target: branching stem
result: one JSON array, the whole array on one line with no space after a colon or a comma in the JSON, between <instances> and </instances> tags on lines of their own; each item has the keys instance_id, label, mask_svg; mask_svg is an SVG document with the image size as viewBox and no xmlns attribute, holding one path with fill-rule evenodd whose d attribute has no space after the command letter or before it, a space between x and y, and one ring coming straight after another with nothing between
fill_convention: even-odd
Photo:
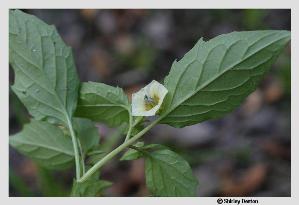
<instances>
[{"instance_id":1,"label":"branching stem","mask_svg":"<svg viewBox=\"0 0 299 205\"><path fill-rule=\"evenodd\" d=\"M154 126L159 122L160 118L158 118L146 127L141 131L131 138L126 141L108 154L103 158L99 161L92 167L78 180L77 181L81 183L85 181L94 173L106 163L123 150L131 145L135 142L147 132Z\"/></svg>"}]
</instances>

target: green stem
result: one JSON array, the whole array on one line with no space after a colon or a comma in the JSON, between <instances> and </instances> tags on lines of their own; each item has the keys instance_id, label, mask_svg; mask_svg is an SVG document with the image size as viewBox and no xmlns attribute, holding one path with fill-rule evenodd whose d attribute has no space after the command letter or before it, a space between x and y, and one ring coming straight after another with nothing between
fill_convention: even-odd
<instances>
[{"instance_id":1,"label":"green stem","mask_svg":"<svg viewBox=\"0 0 299 205\"><path fill-rule=\"evenodd\" d=\"M73 129L72 124L69 118L67 116L67 121L68 125L72 140L74 152L75 158L76 174L76 180L79 180L80 178L80 165L79 154L77 142L75 134Z\"/></svg>"},{"instance_id":2,"label":"green stem","mask_svg":"<svg viewBox=\"0 0 299 205\"><path fill-rule=\"evenodd\" d=\"M134 124L133 122L133 127L134 127L140 123L143 119L145 117L142 116L140 116L136 118Z\"/></svg>"},{"instance_id":3,"label":"green stem","mask_svg":"<svg viewBox=\"0 0 299 205\"><path fill-rule=\"evenodd\" d=\"M78 137L77 140L77 141L80 153L81 164L82 168L82 175L86 174L85 173L85 161L84 160L85 158L81 143Z\"/></svg>"},{"instance_id":4,"label":"green stem","mask_svg":"<svg viewBox=\"0 0 299 205\"><path fill-rule=\"evenodd\" d=\"M92 167L78 180L76 180L80 183L86 181L89 177L106 163L123 150L134 143L155 125L159 122L160 118L158 118L158 119L154 121L149 125L142 130L133 137L129 139L112 151L99 161Z\"/></svg>"},{"instance_id":5,"label":"green stem","mask_svg":"<svg viewBox=\"0 0 299 205\"><path fill-rule=\"evenodd\" d=\"M130 113L129 118L129 129L125 139L125 143L128 139L129 141L130 135L131 137L131 132L133 127L132 122L132 116Z\"/></svg>"}]
</instances>

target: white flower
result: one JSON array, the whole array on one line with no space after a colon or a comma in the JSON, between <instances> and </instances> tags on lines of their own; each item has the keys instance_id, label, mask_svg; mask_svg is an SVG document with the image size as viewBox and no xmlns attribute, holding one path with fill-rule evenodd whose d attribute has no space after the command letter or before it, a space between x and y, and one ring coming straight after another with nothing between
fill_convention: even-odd
<instances>
[{"instance_id":1,"label":"white flower","mask_svg":"<svg viewBox=\"0 0 299 205\"><path fill-rule=\"evenodd\" d=\"M152 82L137 92L132 95L132 115L135 116L154 116L160 108L166 95L168 91L163 85L158 82L154 80Z\"/></svg>"}]
</instances>

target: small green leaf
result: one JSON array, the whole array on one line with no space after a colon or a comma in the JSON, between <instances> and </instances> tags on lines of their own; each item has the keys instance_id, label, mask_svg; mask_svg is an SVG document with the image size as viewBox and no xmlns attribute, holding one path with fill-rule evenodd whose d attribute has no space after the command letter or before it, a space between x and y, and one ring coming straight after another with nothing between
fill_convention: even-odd
<instances>
[{"instance_id":1,"label":"small green leaf","mask_svg":"<svg viewBox=\"0 0 299 205\"><path fill-rule=\"evenodd\" d=\"M95 147L89 152L87 154L88 160L86 161L90 164L95 164L107 154L115 148L120 142L121 137L123 136L123 132L126 128L126 124L122 124L121 126L117 128L117 129L107 136L107 138L100 144Z\"/></svg>"},{"instance_id":2,"label":"small green leaf","mask_svg":"<svg viewBox=\"0 0 299 205\"><path fill-rule=\"evenodd\" d=\"M88 156L88 158L87 163L91 165L94 165L95 164L103 158L107 153L105 152L100 153L100 152L97 154L93 154Z\"/></svg>"},{"instance_id":3,"label":"small green leaf","mask_svg":"<svg viewBox=\"0 0 299 205\"><path fill-rule=\"evenodd\" d=\"M96 155L101 154L107 153L103 150L102 150L100 145L97 145L97 146L92 149L92 150L87 153L88 156Z\"/></svg>"},{"instance_id":4,"label":"small green leaf","mask_svg":"<svg viewBox=\"0 0 299 205\"><path fill-rule=\"evenodd\" d=\"M71 139L63 134L62 130L55 126L46 122L38 121L33 121L25 125L23 130L17 134L9 138L9 144L20 152L29 157L38 163L42 166L53 169L60 169L68 167L69 165L73 163L74 155L73 150L72 143Z\"/></svg>"},{"instance_id":5,"label":"small green leaf","mask_svg":"<svg viewBox=\"0 0 299 205\"><path fill-rule=\"evenodd\" d=\"M148 152L144 155L145 159L145 165L146 183L148 188L153 195L158 196L195 196L198 184L197 179L193 176L192 171L188 163L180 156L174 152L167 149L159 149L152 152Z\"/></svg>"},{"instance_id":6,"label":"small green leaf","mask_svg":"<svg viewBox=\"0 0 299 205\"><path fill-rule=\"evenodd\" d=\"M134 149L130 148L129 150L124 153L124 154L120 159L121 161L126 160L135 160L141 158L143 156L142 153L141 153L138 151ZM144 142L138 142L133 146L140 148L142 148L144 146Z\"/></svg>"},{"instance_id":7,"label":"small green leaf","mask_svg":"<svg viewBox=\"0 0 299 205\"><path fill-rule=\"evenodd\" d=\"M165 100L164 109L161 114L161 123L168 124L175 127L182 127L195 124L210 119L218 118L230 112L238 106L256 87L266 71L268 70L284 47L290 40L290 31L270 31L251 31L237 32L221 35L206 42L200 39L196 45L179 61L174 62L169 74L165 79L164 83L169 92Z\"/></svg>"},{"instance_id":8,"label":"small green leaf","mask_svg":"<svg viewBox=\"0 0 299 205\"><path fill-rule=\"evenodd\" d=\"M109 126L114 127L118 126L129 121L130 105L127 97L121 88L117 88L101 83L90 82L86 83L81 83L80 96L76 113L76 116L90 119L97 122L103 122L108 124Z\"/></svg>"},{"instance_id":9,"label":"small green leaf","mask_svg":"<svg viewBox=\"0 0 299 205\"><path fill-rule=\"evenodd\" d=\"M74 118L73 122L74 128L77 133L78 138L79 137L82 148L84 153L86 153L96 146L97 145L98 145L100 140L99 133L98 129L97 129L92 121L87 119L79 118Z\"/></svg>"},{"instance_id":10,"label":"small green leaf","mask_svg":"<svg viewBox=\"0 0 299 205\"><path fill-rule=\"evenodd\" d=\"M131 148L126 152L124 154L121 158L120 160L135 160L145 156L146 153L152 151L160 150L163 149L167 149L167 147L163 145L159 144L152 144L144 145L144 142L138 142L134 145L133 146L137 148L138 148L138 150Z\"/></svg>"},{"instance_id":11,"label":"small green leaf","mask_svg":"<svg viewBox=\"0 0 299 205\"><path fill-rule=\"evenodd\" d=\"M107 154L107 151L104 147L103 149L103 144L99 144L97 145L90 150L87 154L87 163L93 165L95 164L100 160Z\"/></svg>"},{"instance_id":12,"label":"small green leaf","mask_svg":"<svg viewBox=\"0 0 299 205\"><path fill-rule=\"evenodd\" d=\"M110 187L112 184L111 182L104 180L86 180L85 182L79 183L75 181L74 181L72 190L71 195L73 197L92 197L101 195L101 194L105 189Z\"/></svg>"},{"instance_id":13,"label":"small green leaf","mask_svg":"<svg viewBox=\"0 0 299 205\"><path fill-rule=\"evenodd\" d=\"M100 196L104 190L112 185L112 183L108 181L104 180L100 180L100 172L98 171L91 175L89 179L85 181L80 183L75 180L74 180L71 192L71 196L76 197L89 197Z\"/></svg>"},{"instance_id":14,"label":"small green leaf","mask_svg":"<svg viewBox=\"0 0 299 205\"><path fill-rule=\"evenodd\" d=\"M71 48L65 45L54 27L50 26L33 16L18 10L10 11L9 26L9 50L10 62L15 72L15 82L12 88L13 90L35 119L40 120L47 120L48 122L68 125L69 122L76 108L78 92L79 82L74 63Z\"/></svg>"}]
</instances>

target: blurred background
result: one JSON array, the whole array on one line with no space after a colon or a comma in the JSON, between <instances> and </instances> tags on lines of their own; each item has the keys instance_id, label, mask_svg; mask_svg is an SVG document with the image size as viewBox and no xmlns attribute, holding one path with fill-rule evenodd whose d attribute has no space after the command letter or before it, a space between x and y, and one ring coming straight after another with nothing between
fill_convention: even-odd
<instances>
[{"instance_id":1,"label":"blurred background","mask_svg":"<svg viewBox=\"0 0 299 205\"><path fill-rule=\"evenodd\" d=\"M202 37L207 40L221 34L233 31L271 29L291 30L291 10L95 10L88 10L24 10L25 12L33 14L49 24L54 24L65 42L72 47L77 68L81 81L95 81L122 87L129 96L154 79L160 81L167 75L174 60L179 59ZM163 143L181 155L190 163L194 174L199 180L198 196L291 196L291 140L290 129L291 93L290 46L289 44L255 92L250 95L238 109L222 118L179 129L164 125L159 125L152 129L144 138L146 143ZM9 156L9 196L68 196L73 180L73 168L63 171L49 171L39 166L10 147ZM113 182L112 186L104 192L104 196L148 196L149 194L145 186L144 171L144 163L141 159L128 162L113 161L102 169L101 178ZM23 125L29 121L30 115L10 88L9 101L9 131L11 136L21 130ZM111 149L121 143L124 136L117 130L109 128L101 124L97 124L102 143ZM13 84L14 74L10 67L10 85Z\"/></svg>"}]
</instances>

